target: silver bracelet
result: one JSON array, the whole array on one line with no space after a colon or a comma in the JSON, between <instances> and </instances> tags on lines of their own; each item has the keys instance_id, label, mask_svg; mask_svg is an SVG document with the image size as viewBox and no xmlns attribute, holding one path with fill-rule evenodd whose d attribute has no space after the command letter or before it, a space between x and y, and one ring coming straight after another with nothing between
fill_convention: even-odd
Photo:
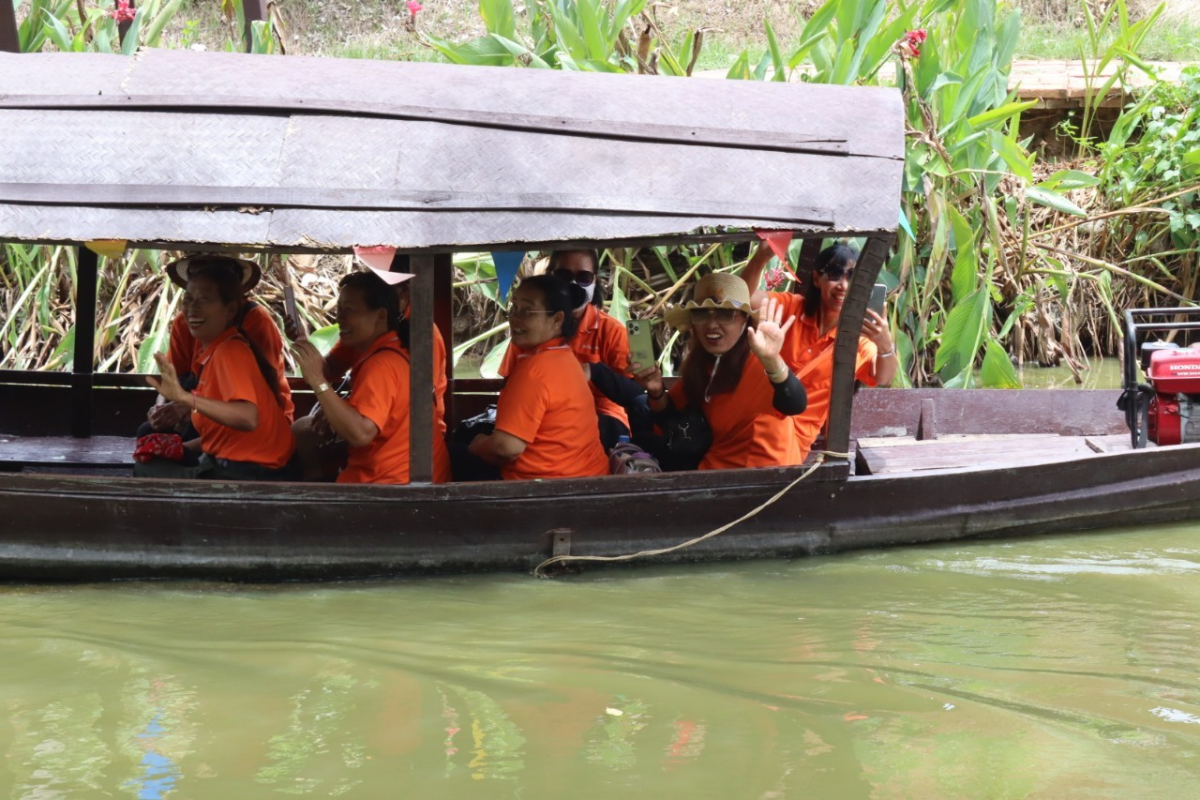
<instances>
[{"instance_id":1,"label":"silver bracelet","mask_svg":"<svg viewBox=\"0 0 1200 800\"><path fill-rule=\"evenodd\" d=\"M895 356L895 348L894 348L885 353L879 353L877 357L881 359L883 358L887 358Z\"/></svg>"}]
</instances>

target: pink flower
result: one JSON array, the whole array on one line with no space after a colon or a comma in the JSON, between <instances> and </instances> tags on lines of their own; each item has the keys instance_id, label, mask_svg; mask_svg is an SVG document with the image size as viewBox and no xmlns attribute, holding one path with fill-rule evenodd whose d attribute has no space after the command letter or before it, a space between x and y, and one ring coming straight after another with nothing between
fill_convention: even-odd
<instances>
[{"instance_id":1,"label":"pink flower","mask_svg":"<svg viewBox=\"0 0 1200 800\"><path fill-rule=\"evenodd\" d=\"M417 13L423 10L423 6L415 0L409 0L406 4L411 16L411 20L415 23Z\"/></svg>"},{"instance_id":2,"label":"pink flower","mask_svg":"<svg viewBox=\"0 0 1200 800\"><path fill-rule=\"evenodd\" d=\"M110 17L119 23L133 21L137 12L135 8L132 8L130 4L131 0L117 0L116 8L107 12Z\"/></svg>"},{"instance_id":3,"label":"pink flower","mask_svg":"<svg viewBox=\"0 0 1200 800\"><path fill-rule=\"evenodd\" d=\"M781 266L776 266L769 269L764 276L764 281L767 291L773 292L779 289L786 280L787 276L784 270Z\"/></svg>"},{"instance_id":4,"label":"pink flower","mask_svg":"<svg viewBox=\"0 0 1200 800\"><path fill-rule=\"evenodd\" d=\"M927 38L927 33L925 29L915 29L906 33L897 44L897 50L902 54L911 58L916 58L920 56L920 45L924 43Z\"/></svg>"}]
</instances>

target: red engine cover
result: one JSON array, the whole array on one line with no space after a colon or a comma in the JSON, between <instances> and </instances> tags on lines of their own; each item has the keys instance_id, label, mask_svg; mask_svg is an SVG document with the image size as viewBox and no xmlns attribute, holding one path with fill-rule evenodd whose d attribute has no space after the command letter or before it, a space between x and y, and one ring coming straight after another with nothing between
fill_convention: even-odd
<instances>
[{"instance_id":1,"label":"red engine cover","mask_svg":"<svg viewBox=\"0 0 1200 800\"><path fill-rule=\"evenodd\" d=\"M1147 439L1161 446L1180 444L1182 440L1180 404L1172 395L1157 394L1151 402L1147 422Z\"/></svg>"},{"instance_id":2,"label":"red engine cover","mask_svg":"<svg viewBox=\"0 0 1200 800\"><path fill-rule=\"evenodd\" d=\"M1189 394L1200 394L1200 349L1192 348L1155 351L1151 356L1150 367L1147 376L1156 393L1172 395L1180 393Z\"/></svg>"}]
</instances>

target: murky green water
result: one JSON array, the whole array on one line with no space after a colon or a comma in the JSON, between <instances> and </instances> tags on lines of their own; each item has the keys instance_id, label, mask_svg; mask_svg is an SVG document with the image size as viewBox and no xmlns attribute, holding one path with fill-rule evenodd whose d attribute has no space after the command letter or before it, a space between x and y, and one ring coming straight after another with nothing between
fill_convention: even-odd
<instances>
[{"instance_id":1,"label":"murky green water","mask_svg":"<svg viewBox=\"0 0 1200 800\"><path fill-rule=\"evenodd\" d=\"M1178 526L1101 534L884 551L796 561L610 571L552 582L516 576L429 579L402 583L268 588L170 584L67 587L0 587L0 756L0 794L15 797L263 797L281 794L359 797L745 797L1189 797L1200 779L1200 527Z\"/></svg>"}]
</instances>

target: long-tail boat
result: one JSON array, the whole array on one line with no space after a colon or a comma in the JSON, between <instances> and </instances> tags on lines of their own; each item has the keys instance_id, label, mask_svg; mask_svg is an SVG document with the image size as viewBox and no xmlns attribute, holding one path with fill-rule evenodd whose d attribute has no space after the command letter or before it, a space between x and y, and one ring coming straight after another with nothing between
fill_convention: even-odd
<instances>
[{"instance_id":1,"label":"long-tail boat","mask_svg":"<svg viewBox=\"0 0 1200 800\"><path fill-rule=\"evenodd\" d=\"M655 558L661 561L796 556L963 537L1036 534L1192 518L1200 507L1200 461L1193 446L1133 449L1113 391L854 390L854 348L872 287L895 236L904 156L904 108L895 89L670 79L424 64L148 50L130 57L90 54L0 54L0 241L77 247L77 320L94 318L98 261L86 242L123 239L130 247L247 253L347 253L357 246L390 246L408 257L413 279L412 484L393 486L152 480L126 477L134 429L154 397L140 376L95 374L93 326L77 324L71 372L0 371L0 578L17 580L188 577L248 580L325 579L431 571L528 569L551 555L610 556L677 545L745 515L749 517L720 535ZM753 239L763 229L789 231L803 241L802 262L829 236L866 239L838 328L832 403L824 449L835 455L797 467L519 482L431 484L432 325L450 342L453 252L665 245ZM451 423L477 410L496 382L453 378L447 405Z\"/></svg>"}]
</instances>

